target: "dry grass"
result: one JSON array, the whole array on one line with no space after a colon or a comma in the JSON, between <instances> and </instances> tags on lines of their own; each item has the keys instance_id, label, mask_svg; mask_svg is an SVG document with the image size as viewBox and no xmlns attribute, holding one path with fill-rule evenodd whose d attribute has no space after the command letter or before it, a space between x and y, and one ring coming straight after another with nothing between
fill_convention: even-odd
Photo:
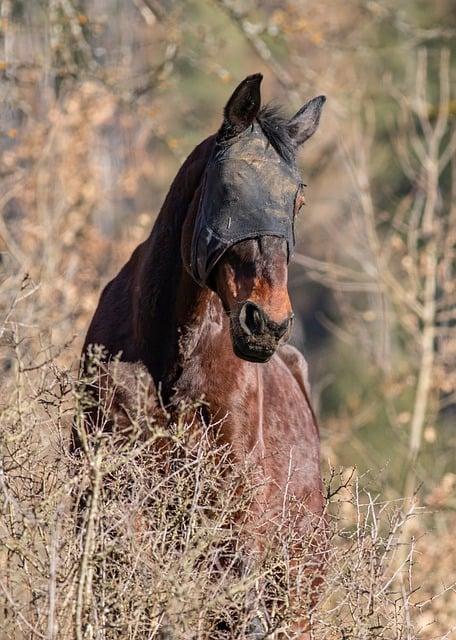
<instances>
[{"instance_id":1,"label":"dry grass","mask_svg":"<svg viewBox=\"0 0 456 640\"><path fill-rule=\"evenodd\" d=\"M390 88L399 105L398 122L387 125L395 153L380 146L367 102L366 126L359 129L348 103L366 104L360 85L367 70L375 83L374 102L386 93L371 61L378 59L378 47L358 46L360 35L379 18L379 3L344 3L339 10L307 3L265 4L269 25L290 38L290 85L267 46L269 30L251 31L261 16L240 20L224 1L214 3L230 20L203 42L199 21L147 11L158 2L92 3L88 16L71 11L73 0L52 2L53 14L40 11L46 3L2 0L3 83L0 226L0 639L138 638L169 637L178 638L243 638L251 620L259 619L265 633L285 629L298 613L288 597L296 577L289 573L290 534L282 529L260 557L252 552L238 516L255 494L244 486L249 469L231 469L228 452L215 450L198 418L198 406L183 407L182 416L164 434L161 422L150 422L150 383L137 371L129 371L128 393L105 391L100 402L109 409L127 396L130 413L118 412L118 427L129 432L112 438L94 433L79 458L69 454L70 423L84 404L75 374L78 347L71 339L83 336L102 286L144 238L183 155L219 124L220 107L240 70L250 65L265 72L271 93L290 106L317 89L332 96L320 146L309 147L305 171L314 166L312 206L316 216L301 218L302 247L315 253L302 259L307 275L333 289L344 323L336 335L348 340L354 353L366 352L378 371L393 369L391 379L380 386L378 403L387 415L372 418L371 399L358 388L358 370L353 365L353 383L324 423L324 448L334 460L346 448L350 460L364 420L373 432L392 424L399 439L393 452L378 451L378 460L404 460L420 446L434 443L435 474L428 457L421 463L419 481L426 484L418 499L427 510L413 515L411 502L393 501L399 487L385 480L380 496L369 491L371 479L346 470L327 473L330 542L319 602L311 604L308 558L301 561L301 603L312 615L315 640L448 638L456 635L454 454L448 432L439 422L452 420L455 394L454 270L456 173L453 101L448 101L449 60L445 50L440 59L440 98L435 103L437 64L429 68L423 51L417 58L417 82ZM372 160L387 153L384 164L394 166L396 155L406 179L385 204ZM396 22L403 42L429 42L422 28L416 34L384 6L381 30ZM107 52L106 61L92 61L80 27L92 29ZM341 134L347 146L352 188L333 141ZM336 348L325 355L319 385L323 388ZM348 249L348 261L336 264L342 246ZM86 509L74 510L77 496L85 497ZM449 166L436 183L435 168ZM399 441L406 427L411 446ZM447 32L446 24L431 33Z\"/></svg>"},{"instance_id":2,"label":"dry grass","mask_svg":"<svg viewBox=\"0 0 456 640\"><path fill-rule=\"evenodd\" d=\"M198 406L186 406L170 427L163 428L159 410L151 419L149 379L141 368L127 370L128 404L121 412L118 403L126 377L122 365L111 369L109 386L100 394L99 405L108 417L116 406L117 426L110 436L101 430L83 438L83 454L71 456L68 445L71 420L80 425L87 396L81 386L50 357L35 368L18 359L12 364L15 374L5 386L1 416L0 538L2 638L88 639L135 638L221 639L226 638L293 638L290 626L304 608L311 615L317 640L378 638L393 639L429 638L429 611L436 605L432 596L416 597L413 543L404 554L399 545L404 527L413 514L403 512L403 504L386 503L360 487L366 483L352 474L331 472L327 484L328 498L329 546L310 532L304 546L311 551L301 556L297 573L290 570L297 536L283 524L272 533L261 554L252 549L248 520L242 518L256 492L248 482L249 469L232 468L228 451L216 447L212 438L216 425L203 425ZM315 557L328 556L316 603L311 584L319 570ZM296 588L300 595L298 604L289 596Z\"/></svg>"}]
</instances>

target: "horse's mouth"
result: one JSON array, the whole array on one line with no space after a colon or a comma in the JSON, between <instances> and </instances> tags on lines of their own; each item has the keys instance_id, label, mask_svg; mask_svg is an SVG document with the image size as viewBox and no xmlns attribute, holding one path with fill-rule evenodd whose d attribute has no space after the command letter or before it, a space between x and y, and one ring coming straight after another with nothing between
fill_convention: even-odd
<instances>
[{"instance_id":1,"label":"horse's mouth","mask_svg":"<svg viewBox=\"0 0 456 640\"><path fill-rule=\"evenodd\" d=\"M257 363L265 363L271 359L275 352L277 346L271 347L273 346L256 345L241 339L233 339L232 342L233 346L233 350L236 356L244 360Z\"/></svg>"},{"instance_id":2,"label":"horse's mouth","mask_svg":"<svg viewBox=\"0 0 456 640\"><path fill-rule=\"evenodd\" d=\"M281 343L286 342L289 336L289 329L291 325L291 321L287 321L287 330L278 332L276 324L269 321L269 324L264 323L260 331L254 332L248 323L240 321L239 315L230 314L230 331L233 350L236 356L244 360L257 363L265 363L270 360Z\"/></svg>"}]
</instances>

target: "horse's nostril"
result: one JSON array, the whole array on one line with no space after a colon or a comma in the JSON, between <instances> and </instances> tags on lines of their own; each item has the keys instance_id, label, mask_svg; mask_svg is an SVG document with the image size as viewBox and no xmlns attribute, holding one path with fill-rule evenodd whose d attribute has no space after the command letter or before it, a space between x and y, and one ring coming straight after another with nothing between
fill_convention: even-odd
<instances>
[{"instance_id":1,"label":"horse's nostril","mask_svg":"<svg viewBox=\"0 0 456 640\"><path fill-rule=\"evenodd\" d=\"M246 334L259 337L267 334L279 341L286 333L290 328L293 318L293 313L281 323L277 323L271 320L259 306L252 302L248 301L243 304L239 314L239 320L241 327Z\"/></svg>"},{"instance_id":2,"label":"horse's nostril","mask_svg":"<svg viewBox=\"0 0 456 640\"><path fill-rule=\"evenodd\" d=\"M262 333L265 328L264 318L261 309L255 304L247 301L242 308L239 317L240 323L243 329L248 333L253 335Z\"/></svg>"}]
</instances>

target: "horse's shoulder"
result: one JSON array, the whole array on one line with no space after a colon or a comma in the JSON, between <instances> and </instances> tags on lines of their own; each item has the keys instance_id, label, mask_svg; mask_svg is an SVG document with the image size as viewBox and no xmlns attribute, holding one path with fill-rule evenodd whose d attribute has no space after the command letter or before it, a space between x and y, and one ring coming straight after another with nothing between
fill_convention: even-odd
<instances>
[{"instance_id":1,"label":"horse's shoulder","mask_svg":"<svg viewBox=\"0 0 456 640\"><path fill-rule=\"evenodd\" d=\"M288 344L280 346L276 352L277 356L286 366L295 379L306 397L310 397L310 386L308 374L308 364L302 353L295 347Z\"/></svg>"},{"instance_id":2,"label":"horse's shoulder","mask_svg":"<svg viewBox=\"0 0 456 640\"><path fill-rule=\"evenodd\" d=\"M100 375L98 380L99 390L98 394L107 417L112 420L120 427L127 429L134 427L144 428L154 416L159 407L159 398L153 379L145 366L140 362L125 362L115 359L104 364L100 371Z\"/></svg>"}]
</instances>

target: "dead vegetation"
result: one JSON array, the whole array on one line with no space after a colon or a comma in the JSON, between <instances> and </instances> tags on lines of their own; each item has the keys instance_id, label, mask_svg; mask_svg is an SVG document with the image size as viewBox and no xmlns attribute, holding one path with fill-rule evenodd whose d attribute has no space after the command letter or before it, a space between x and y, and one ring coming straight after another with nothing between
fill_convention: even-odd
<instances>
[{"instance_id":1,"label":"dead vegetation","mask_svg":"<svg viewBox=\"0 0 456 640\"><path fill-rule=\"evenodd\" d=\"M369 479L330 469L327 484L328 540L310 531L305 546L312 551L299 557L299 572L292 572L295 533L281 524L260 553L251 548L247 521L238 515L246 512L256 490L248 484L249 469L232 468L228 451L213 446L215 425L204 425L198 406L182 407L182 416L163 428L162 411L150 412L150 382L142 367L115 365L109 372L109 383L99 397L98 408L108 417L120 416L110 434L101 428L89 435L82 429L82 453L69 454L70 423L80 427L86 400L83 386L51 358L34 368L20 360L13 363L16 373L4 390L1 416L0 538L2 637L14 639L163 638L198 639L295 637L287 630L304 609L311 615L315 639L405 639L434 637L414 622L417 612L422 618L436 603L419 590L414 566L417 553L415 541L402 553L402 533L409 520L416 517L402 502L390 503L362 488ZM288 594L299 589L299 610ZM313 598L315 578L319 577L319 599ZM324 572L320 571L319 555L326 558Z\"/></svg>"},{"instance_id":2,"label":"dead vegetation","mask_svg":"<svg viewBox=\"0 0 456 640\"><path fill-rule=\"evenodd\" d=\"M119 430L127 430L120 439L93 434L80 457L69 454L71 422L84 402L76 377L79 346L102 286L147 234L179 163L198 141L219 126L220 108L232 82L251 71L263 71L269 91L295 107L317 89L329 97L326 123L305 160L304 175L309 177L309 206L298 227L299 250L306 271L295 302L309 299L312 282L318 282L337 307L336 318L316 307L331 337L310 363L315 403L321 409L324 458L342 467L336 474L323 462L327 479L330 543L319 603L310 603L305 558L303 562L303 601L312 613L315 640L399 639L452 639L456 634L455 485L454 429L456 340L454 302L456 164L454 158L454 12L450 1L429 4L419 26L410 1L400 16L394 3L348 1L336 9L333 3L157 1L0 0L0 611L0 639L151 638L173 633L176 638L242 638L250 624L277 634L297 613L288 599L287 533L260 558L250 552L233 518L253 495L234 491L246 470L231 470L226 451L214 451L192 421L176 422L169 431L148 419L151 398L148 380L130 370L127 389L107 390L101 402L108 407L120 402ZM375 471L367 475L342 468L357 459ZM167 475L156 441L167 442ZM86 505L80 513L73 507L79 495ZM185 414L198 415L198 407L185 407Z\"/></svg>"}]
</instances>

